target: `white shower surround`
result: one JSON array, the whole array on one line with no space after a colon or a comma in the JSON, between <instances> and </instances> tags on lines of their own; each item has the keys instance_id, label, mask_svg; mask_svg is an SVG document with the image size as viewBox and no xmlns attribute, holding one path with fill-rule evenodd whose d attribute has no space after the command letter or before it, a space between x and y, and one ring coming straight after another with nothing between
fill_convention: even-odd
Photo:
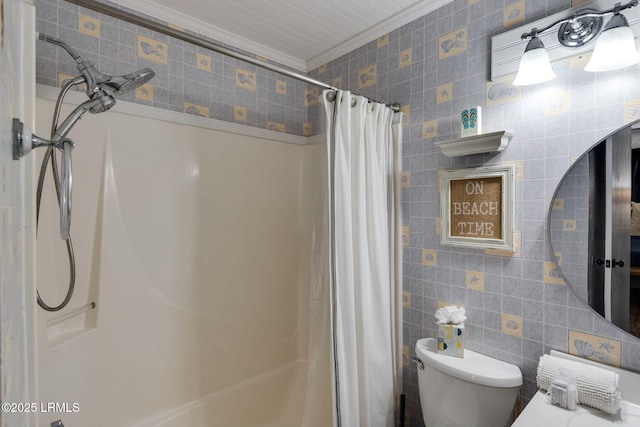
<instances>
[{"instance_id":1,"label":"white shower surround","mask_svg":"<svg viewBox=\"0 0 640 427\"><path fill-rule=\"evenodd\" d=\"M41 425L60 419L68 426L160 426L171 425L208 426L300 426L306 397L311 227L312 188L320 147L294 144L308 139L250 129L251 136L237 133L245 127L231 126L231 133L207 128L213 121L174 115L193 124L189 125L140 116L158 109L122 104L101 115L87 115L69 135L75 141L72 231L77 261L77 292L70 305L71 309L95 300L97 309L45 331L48 314L39 309L39 401L79 403L79 413L40 414ZM66 291L68 261L57 231L57 209L50 195L42 212L38 244L38 286L45 299L57 300ZM37 133L47 135L53 108L53 101L37 98ZM321 427L332 417L328 407L326 420L316 420ZM63 116L73 107L66 104ZM132 107L136 114L123 112Z\"/></svg>"}]
</instances>

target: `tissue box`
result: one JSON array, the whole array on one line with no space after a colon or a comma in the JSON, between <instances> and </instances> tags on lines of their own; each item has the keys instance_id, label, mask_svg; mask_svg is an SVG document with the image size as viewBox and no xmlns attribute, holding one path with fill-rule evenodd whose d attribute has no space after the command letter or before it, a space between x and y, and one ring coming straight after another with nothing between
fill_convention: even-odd
<instances>
[{"instance_id":1,"label":"tissue box","mask_svg":"<svg viewBox=\"0 0 640 427\"><path fill-rule=\"evenodd\" d=\"M438 325L438 345L437 349L438 353L461 358L464 358L465 336L464 323L458 324Z\"/></svg>"}]
</instances>

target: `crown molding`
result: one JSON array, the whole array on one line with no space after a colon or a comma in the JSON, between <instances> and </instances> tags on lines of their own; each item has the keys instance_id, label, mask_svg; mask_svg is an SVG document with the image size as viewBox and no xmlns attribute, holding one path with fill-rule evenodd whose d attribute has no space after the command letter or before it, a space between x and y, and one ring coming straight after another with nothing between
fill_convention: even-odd
<instances>
[{"instance_id":1,"label":"crown molding","mask_svg":"<svg viewBox=\"0 0 640 427\"><path fill-rule=\"evenodd\" d=\"M355 50L371 41L376 39L413 21L432 12L453 1L454 0L422 0L412 6L396 14L376 25L339 44L316 56L309 59L306 63L306 70L311 71L327 63Z\"/></svg>"},{"instance_id":2,"label":"crown molding","mask_svg":"<svg viewBox=\"0 0 640 427\"><path fill-rule=\"evenodd\" d=\"M152 4L150 0L111 0L115 3L151 17L159 19L184 28L190 31L252 54L264 57L276 63L290 67L300 71L307 72L305 60L288 55L278 50L263 45L237 35L187 15L177 10L156 4Z\"/></svg>"}]
</instances>

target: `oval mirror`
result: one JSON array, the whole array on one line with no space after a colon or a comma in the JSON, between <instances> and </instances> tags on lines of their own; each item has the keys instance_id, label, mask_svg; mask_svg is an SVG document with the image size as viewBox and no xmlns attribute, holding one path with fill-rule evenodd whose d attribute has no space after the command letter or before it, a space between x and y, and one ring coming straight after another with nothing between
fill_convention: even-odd
<instances>
[{"instance_id":1,"label":"oval mirror","mask_svg":"<svg viewBox=\"0 0 640 427\"><path fill-rule=\"evenodd\" d=\"M557 267L554 274L571 286L576 294L597 313L625 331L640 338L640 119L624 126L595 144L574 162L560 182L556 190L549 209L547 230Z\"/></svg>"}]
</instances>

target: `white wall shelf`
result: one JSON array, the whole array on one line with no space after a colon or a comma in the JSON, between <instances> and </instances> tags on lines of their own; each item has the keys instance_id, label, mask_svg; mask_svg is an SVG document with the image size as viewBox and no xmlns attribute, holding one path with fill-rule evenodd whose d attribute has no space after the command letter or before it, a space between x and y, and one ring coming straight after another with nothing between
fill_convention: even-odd
<instances>
[{"instance_id":1,"label":"white wall shelf","mask_svg":"<svg viewBox=\"0 0 640 427\"><path fill-rule=\"evenodd\" d=\"M482 153L503 151L508 145L514 133L507 131L496 132L471 136L448 141L436 142L435 145L441 148L442 153L450 157Z\"/></svg>"}]
</instances>

